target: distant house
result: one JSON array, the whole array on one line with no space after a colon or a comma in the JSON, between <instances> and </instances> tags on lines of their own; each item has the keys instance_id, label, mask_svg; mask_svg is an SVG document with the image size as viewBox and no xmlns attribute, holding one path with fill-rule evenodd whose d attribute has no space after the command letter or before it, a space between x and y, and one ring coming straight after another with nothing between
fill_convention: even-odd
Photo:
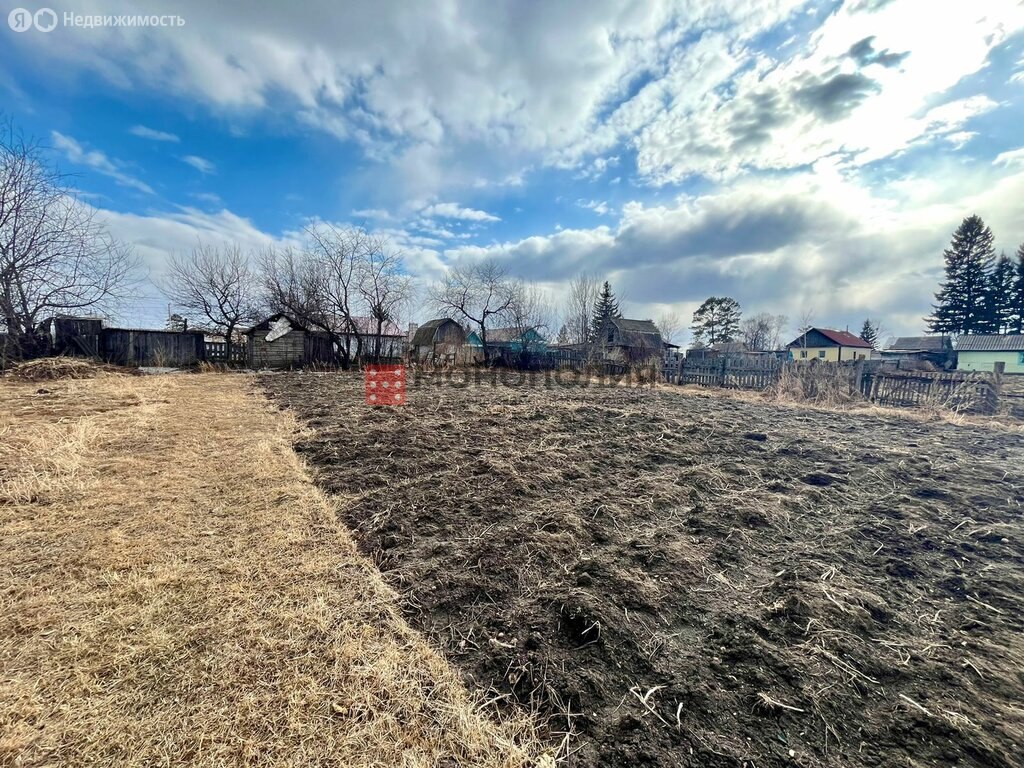
<instances>
[{"instance_id":1,"label":"distant house","mask_svg":"<svg viewBox=\"0 0 1024 768\"><path fill-rule=\"evenodd\" d=\"M790 358L797 361L843 362L870 359L872 350L871 345L851 332L824 328L812 327L787 346Z\"/></svg>"},{"instance_id":2,"label":"distant house","mask_svg":"<svg viewBox=\"0 0 1024 768\"><path fill-rule=\"evenodd\" d=\"M640 362L663 357L664 343L660 332L653 321L622 318L614 318L609 322L605 337L596 340L603 350L605 358L613 360L621 360L627 362Z\"/></svg>"},{"instance_id":3,"label":"distant house","mask_svg":"<svg viewBox=\"0 0 1024 768\"><path fill-rule=\"evenodd\" d=\"M953 356L953 346L949 336L918 336L916 337L897 337L890 339L886 346L880 353L883 360L894 361L923 361L931 363L939 367L947 367L952 364Z\"/></svg>"},{"instance_id":4,"label":"distant house","mask_svg":"<svg viewBox=\"0 0 1024 768\"><path fill-rule=\"evenodd\" d=\"M495 328L487 331L486 336L488 354L491 358L502 357L510 361L514 358L524 354L531 355L545 353L548 347L547 342L536 328ZM475 351L482 354L483 343L478 332L474 331L467 336L466 344Z\"/></svg>"},{"instance_id":5,"label":"distant house","mask_svg":"<svg viewBox=\"0 0 1024 768\"><path fill-rule=\"evenodd\" d=\"M413 362L456 362L461 354L466 341L466 332L455 320L448 318L439 318L427 322L417 327L410 342L409 356Z\"/></svg>"},{"instance_id":6,"label":"distant house","mask_svg":"<svg viewBox=\"0 0 1024 768\"><path fill-rule=\"evenodd\" d=\"M992 371L996 362L1005 363L1005 372L1009 374L1024 374L1024 335L1009 335L971 335L961 336L956 346L959 370L982 371Z\"/></svg>"}]
</instances>

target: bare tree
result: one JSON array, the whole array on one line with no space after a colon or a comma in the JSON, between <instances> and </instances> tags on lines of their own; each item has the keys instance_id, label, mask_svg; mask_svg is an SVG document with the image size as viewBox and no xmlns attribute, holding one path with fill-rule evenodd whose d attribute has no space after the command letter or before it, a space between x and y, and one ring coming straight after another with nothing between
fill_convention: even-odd
<instances>
[{"instance_id":1,"label":"bare tree","mask_svg":"<svg viewBox=\"0 0 1024 768\"><path fill-rule=\"evenodd\" d=\"M368 336L376 348L369 351L375 358L380 355L380 336L388 323L398 324L399 315L414 294L411 279L406 275L400 254L391 250L387 240L367 233L360 228L339 228L325 223L307 229L308 242L303 249L267 250L260 258L266 304L275 311L284 311L308 327L325 333L337 348L343 367L362 357L364 342Z\"/></svg>"},{"instance_id":2,"label":"bare tree","mask_svg":"<svg viewBox=\"0 0 1024 768\"><path fill-rule=\"evenodd\" d=\"M475 328L479 334L485 361L488 357L487 331L494 321L506 316L516 297L516 284L508 276L505 270L494 261L486 260L481 262L454 265L449 269L444 278L431 287L431 298L434 305L439 311L452 313Z\"/></svg>"},{"instance_id":3,"label":"bare tree","mask_svg":"<svg viewBox=\"0 0 1024 768\"><path fill-rule=\"evenodd\" d=\"M391 250L386 240L380 237L367 238L360 263L357 284L357 290L368 313L370 323L371 355L373 360L379 360L382 354L383 332L388 325L397 326L401 315L411 301L414 293L412 278L405 274L401 254Z\"/></svg>"},{"instance_id":4,"label":"bare tree","mask_svg":"<svg viewBox=\"0 0 1024 768\"><path fill-rule=\"evenodd\" d=\"M199 244L190 254L173 256L167 275L159 284L177 308L200 317L200 327L209 332L223 335L227 344L227 361L231 360L230 345L234 343L234 334L239 326L255 320L258 314L257 283L248 257L237 245L220 248Z\"/></svg>"},{"instance_id":5,"label":"bare tree","mask_svg":"<svg viewBox=\"0 0 1024 768\"><path fill-rule=\"evenodd\" d=\"M555 307L548 293L535 284L516 282L513 286L513 297L506 314L509 324L518 334L520 341L520 362L523 367L529 367L545 342L546 337L551 334L555 321Z\"/></svg>"},{"instance_id":6,"label":"bare tree","mask_svg":"<svg viewBox=\"0 0 1024 768\"><path fill-rule=\"evenodd\" d=\"M600 291L602 280L586 273L579 273L569 284L565 322L570 342L576 344L585 344L591 341L592 320L594 309Z\"/></svg>"},{"instance_id":7,"label":"bare tree","mask_svg":"<svg viewBox=\"0 0 1024 768\"><path fill-rule=\"evenodd\" d=\"M745 319L741 322L740 331L742 339L746 347L752 351L768 351L775 350L779 347L781 334L788 322L788 318L784 315L775 315L765 312L761 312Z\"/></svg>"},{"instance_id":8,"label":"bare tree","mask_svg":"<svg viewBox=\"0 0 1024 768\"><path fill-rule=\"evenodd\" d=\"M333 331L339 334L344 343L343 357L346 367L352 358L360 358L362 354L363 335L356 319L358 315L357 307L361 297L359 286L366 252L371 246L368 235L363 230L356 228L339 229L331 225L324 224L307 228L310 243L306 252L307 278L312 299L321 309L320 313ZM355 355L351 349L353 340L355 344Z\"/></svg>"},{"instance_id":9,"label":"bare tree","mask_svg":"<svg viewBox=\"0 0 1024 768\"><path fill-rule=\"evenodd\" d=\"M655 323L661 334L663 341L670 343L675 343L683 326L683 322L677 313L669 311L662 314Z\"/></svg>"},{"instance_id":10,"label":"bare tree","mask_svg":"<svg viewBox=\"0 0 1024 768\"><path fill-rule=\"evenodd\" d=\"M113 238L92 208L79 202L60 174L43 164L38 143L21 139L10 121L0 131L0 323L6 331L12 355L21 357L30 356L42 350L44 342L37 329L41 321L58 314L109 311L114 302L124 297L136 265L131 249Z\"/></svg>"}]
</instances>

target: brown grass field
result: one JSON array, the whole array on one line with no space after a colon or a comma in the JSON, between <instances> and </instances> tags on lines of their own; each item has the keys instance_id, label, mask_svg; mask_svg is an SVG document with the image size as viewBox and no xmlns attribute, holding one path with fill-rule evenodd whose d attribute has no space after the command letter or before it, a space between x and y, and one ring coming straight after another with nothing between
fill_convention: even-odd
<instances>
[{"instance_id":1,"label":"brown grass field","mask_svg":"<svg viewBox=\"0 0 1024 768\"><path fill-rule=\"evenodd\" d=\"M342 518L400 595L406 619L432 639L475 688L492 692L508 712L534 712L548 725L547 740L571 766L892 766L1024 766L1024 437L1019 429L889 411L828 409L772 403L758 397L707 396L675 388L496 386L457 386L421 375L403 408L366 408L361 379L353 374L266 375L262 383L277 403L299 415L312 431L296 436L296 448L314 465L317 483L337 500Z\"/></svg>"},{"instance_id":2,"label":"brown grass field","mask_svg":"<svg viewBox=\"0 0 1024 768\"><path fill-rule=\"evenodd\" d=\"M512 768L547 763L524 716L497 723L480 696L469 692L446 660L400 618L395 596L337 519L337 503L312 486L291 444L304 436L290 416L270 409L245 376L127 377L102 373L97 379L0 383L0 766L479 766Z\"/></svg>"}]
</instances>

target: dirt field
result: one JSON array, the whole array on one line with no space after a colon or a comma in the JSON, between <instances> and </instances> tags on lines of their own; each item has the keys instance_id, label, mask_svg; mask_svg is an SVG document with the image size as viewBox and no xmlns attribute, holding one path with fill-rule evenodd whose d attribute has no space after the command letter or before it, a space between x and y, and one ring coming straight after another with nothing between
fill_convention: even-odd
<instances>
[{"instance_id":1,"label":"dirt field","mask_svg":"<svg viewBox=\"0 0 1024 768\"><path fill-rule=\"evenodd\" d=\"M370 768L460 766L515 768L539 765L527 721L494 723L439 654L401 619L392 592L342 527L332 502L311 483L291 446L299 425L252 393L252 378L234 375L132 377L102 375L86 381L0 382L0 766L329 766Z\"/></svg>"},{"instance_id":2,"label":"dirt field","mask_svg":"<svg viewBox=\"0 0 1024 768\"><path fill-rule=\"evenodd\" d=\"M316 466L318 483L338 497L344 519L404 599L405 616L434 639L472 682L550 718L551 736L574 766L1012 766L1024 764L1024 434L881 415L796 408L669 389L455 387L413 386L406 408L366 408L360 377L340 374L285 374L262 379L272 399L297 412L316 432L298 438L297 449Z\"/></svg>"}]
</instances>

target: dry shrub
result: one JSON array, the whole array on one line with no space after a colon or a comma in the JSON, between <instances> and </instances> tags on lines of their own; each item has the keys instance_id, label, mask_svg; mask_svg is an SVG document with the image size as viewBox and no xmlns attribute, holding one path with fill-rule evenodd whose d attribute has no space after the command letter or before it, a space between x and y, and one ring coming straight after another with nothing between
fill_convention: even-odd
<instances>
[{"instance_id":1,"label":"dry shrub","mask_svg":"<svg viewBox=\"0 0 1024 768\"><path fill-rule=\"evenodd\" d=\"M661 370L657 366L649 365L632 367L629 373L630 382L640 385L655 384L662 383L664 380Z\"/></svg>"},{"instance_id":2,"label":"dry shrub","mask_svg":"<svg viewBox=\"0 0 1024 768\"><path fill-rule=\"evenodd\" d=\"M41 395L34 384L0 381L0 545L5 553L3 604L0 619L0 765L108 766L193 765L468 766L522 768L540 751L529 720L496 722L443 658L403 622L393 593L337 520L336 502L313 487L291 445L298 424L245 391L249 378L225 376L105 377L55 382Z\"/></svg>"},{"instance_id":3,"label":"dry shrub","mask_svg":"<svg viewBox=\"0 0 1024 768\"><path fill-rule=\"evenodd\" d=\"M97 363L88 359L65 357L48 357L20 363L14 366L7 374L12 378L25 381L48 381L70 379L92 379L102 374L135 375L139 373L136 369Z\"/></svg>"},{"instance_id":4,"label":"dry shrub","mask_svg":"<svg viewBox=\"0 0 1024 768\"><path fill-rule=\"evenodd\" d=\"M786 365L782 368L778 380L766 392L769 398L782 402L810 403L832 407L863 401L861 394L854 389L851 371L844 367L837 365L809 363L811 364Z\"/></svg>"}]
</instances>

